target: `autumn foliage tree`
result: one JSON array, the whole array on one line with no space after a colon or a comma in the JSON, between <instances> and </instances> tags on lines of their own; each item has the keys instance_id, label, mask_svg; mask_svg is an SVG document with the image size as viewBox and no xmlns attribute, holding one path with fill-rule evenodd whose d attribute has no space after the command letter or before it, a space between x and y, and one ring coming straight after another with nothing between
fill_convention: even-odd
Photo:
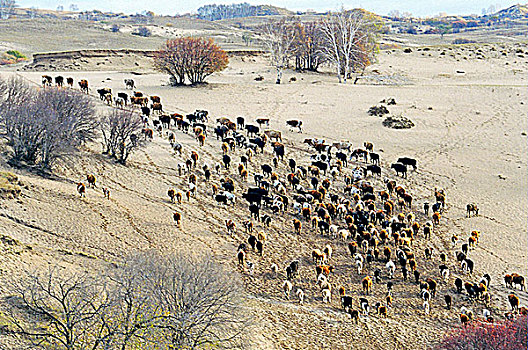
<instances>
[{"instance_id":1,"label":"autumn foliage tree","mask_svg":"<svg viewBox=\"0 0 528 350\"><path fill-rule=\"evenodd\" d=\"M294 26L295 38L293 44L293 55L295 59L295 69L299 71L317 71L318 67L325 61L325 57L321 53L321 46L323 43L323 36L322 36L317 22L305 22L297 21Z\"/></svg>"},{"instance_id":2,"label":"autumn foliage tree","mask_svg":"<svg viewBox=\"0 0 528 350\"><path fill-rule=\"evenodd\" d=\"M212 39L185 37L184 38L170 39L165 44L156 54L154 61L155 68L159 71L169 74L173 85L184 85L187 80L192 85L203 83L207 77L215 72L223 71L228 66L228 58L226 52L216 45Z\"/></svg>"}]
</instances>

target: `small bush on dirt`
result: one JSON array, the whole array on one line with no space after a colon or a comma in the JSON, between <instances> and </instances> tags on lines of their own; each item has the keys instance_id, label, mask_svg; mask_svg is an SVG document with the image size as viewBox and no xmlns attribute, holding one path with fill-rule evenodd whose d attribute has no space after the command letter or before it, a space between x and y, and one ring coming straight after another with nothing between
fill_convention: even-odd
<instances>
[{"instance_id":1,"label":"small bush on dirt","mask_svg":"<svg viewBox=\"0 0 528 350\"><path fill-rule=\"evenodd\" d=\"M518 350L527 348L528 335L527 326L528 318L525 316L520 316L513 320L494 323L475 322L465 327L455 329L448 334L443 340L438 349L447 350L471 350L475 349L484 350L494 350L498 349L505 350Z\"/></svg>"},{"instance_id":2,"label":"small bush on dirt","mask_svg":"<svg viewBox=\"0 0 528 350\"><path fill-rule=\"evenodd\" d=\"M132 33L135 35L136 35L144 37L150 37L152 34L150 30L146 27L141 27L139 28L138 28L137 32Z\"/></svg>"},{"instance_id":3,"label":"small bush on dirt","mask_svg":"<svg viewBox=\"0 0 528 350\"><path fill-rule=\"evenodd\" d=\"M384 115L389 113L388 109L384 106L382 105L380 106L374 106L370 107L367 113L372 116L377 116L381 117Z\"/></svg>"}]
</instances>

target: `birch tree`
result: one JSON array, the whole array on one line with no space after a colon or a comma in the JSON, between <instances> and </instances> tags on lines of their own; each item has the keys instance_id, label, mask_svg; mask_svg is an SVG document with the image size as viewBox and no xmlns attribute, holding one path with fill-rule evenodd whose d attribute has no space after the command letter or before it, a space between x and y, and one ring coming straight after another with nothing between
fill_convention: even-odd
<instances>
[{"instance_id":1,"label":"birch tree","mask_svg":"<svg viewBox=\"0 0 528 350\"><path fill-rule=\"evenodd\" d=\"M341 11L330 14L320 22L320 30L322 34L324 42L321 48L322 55L334 66L340 83L346 83L351 74L361 72L362 75L365 68L373 62L378 49L377 39L380 31L382 22L377 16L361 9L347 11L343 9Z\"/></svg>"},{"instance_id":2,"label":"birch tree","mask_svg":"<svg viewBox=\"0 0 528 350\"><path fill-rule=\"evenodd\" d=\"M280 84L281 82L283 71L288 65L288 61L292 54L296 37L292 18L285 18L278 20L270 20L260 28L261 39L265 45L271 56L271 62L277 72L276 84Z\"/></svg>"},{"instance_id":3,"label":"birch tree","mask_svg":"<svg viewBox=\"0 0 528 350\"><path fill-rule=\"evenodd\" d=\"M13 11L13 10L17 5L15 0L0 0L0 19L4 20L8 19L11 15Z\"/></svg>"}]
</instances>

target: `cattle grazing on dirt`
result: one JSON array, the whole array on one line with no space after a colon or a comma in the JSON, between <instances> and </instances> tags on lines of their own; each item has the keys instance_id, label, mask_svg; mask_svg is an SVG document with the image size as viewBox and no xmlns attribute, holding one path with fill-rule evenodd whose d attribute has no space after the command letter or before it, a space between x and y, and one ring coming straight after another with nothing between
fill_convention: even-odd
<instances>
[{"instance_id":1,"label":"cattle grazing on dirt","mask_svg":"<svg viewBox=\"0 0 528 350\"><path fill-rule=\"evenodd\" d=\"M478 216L479 210L478 205L474 203L469 203L471 204L467 204L466 208L467 212L467 214L466 212L467 217L471 217L472 212L475 215L473 216Z\"/></svg>"},{"instance_id":2,"label":"cattle grazing on dirt","mask_svg":"<svg viewBox=\"0 0 528 350\"><path fill-rule=\"evenodd\" d=\"M136 87L135 83L133 79L124 79L125 87L127 89L132 89L136 88Z\"/></svg>"},{"instance_id":3,"label":"cattle grazing on dirt","mask_svg":"<svg viewBox=\"0 0 528 350\"><path fill-rule=\"evenodd\" d=\"M269 123L270 119L268 118L259 118L257 119L256 120L256 121L259 125L261 128L262 126L263 125L269 126Z\"/></svg>"},{"instance_id":4,"label":"cattle grazing on dirt","mask_svg":"<svg viewBox=\"0 0 528 350\"><path fill-rule=\"evenodd\" d=\"M51 76L47 75L43 75L42 78L42 87L51 86L53 82L53 78Z\"/></svg>"},{"instance_id":5,"label":"cattle grazing on dirt","mask_svg":"<svg viewBox=\"0 0 528 350\"><path fill-rule=\"evenodd\" d=\"M394 163L391 165L391 169L394 169L398 176L401 172L401 176L405 178L407 177L407 167L405 164L399 163Z\"/></svg>"},{"instance_id":6,"label":"cattle grazing on dirt","mask_svg":"<svg viewBox=\"0 0 528 350\"><path fill-rule=\"evenodd\" d=\"M77 191L80 195L80 197L85 197L85 193L86 191L85 185L83 183L79 182L77 185Z\"/></svg>"},{"instance_id":7,"label":"cattle grazing on dirt","mask_svg":"<svg viewBox=\"0 0 528 350\"><path fill-rule=\"evenodd\" d=\"M412 166L415 171L417 167L417 162L415 159L406 157L400 157L399 159L398 157L397 163L399 163L403 164L407 166Z\"/></svg>"},{"instance_id":8,"label":"cattle grazing on dirt","mask_svg":"<svg viewBox=\"0 0 528 350\"><path fill-rule=\"evenodd\" d=\"M282 135L280 131L271 130L267 130L263 132L268 138L277 140L282 142Z\"/></svg>"},{"instance_id":9,"label":"cattle grazing on dirt","mask_svg":"<svg viewBox=\"0 0 528 350\"><path fill-rule=\"evenodd\" d=\"M298 128L298 132L301 133L302 133L302 121L298 120L289 120L285 122L291 129L296 128Z\"/></svg>"},{"instance_id":10,"label":"cattle grazing on dirt","mask_svg":"<svg viewBox=\"0 0 528 350\"><path fill-rule=\"evenodd\" d=\"M181 213L177 212L174 212L173 215L173 219L179 228L180 226L181 228L181 220L182 218Z\"/></svg>"},{"instance_id":11,"label":"cattle grazing on dirt","mask_svg":"<svg viewBox=\"0 0 528 350\"><path fill-rule=\"evenodd\" d=\"M365 276L367 277L363 278L362 283L363 290L366 295L368 295L372 288L372 278L369 276Z\"/></svg>"},{"instance_id":12,"label":"cattle grazing on dirt","mask_svg":"<svg viewBox=\"0 0 528 350\"><path fill-rule=\"evenodd\" d=\"M87 176L88 186L91 187L95 188L96 186L96 177L92 174L88 174Z\"/></svg>"},{"instance_id":13,"label":"cattle grazing on dirt","mask_svg":"<svg viewBox=\"0 0 528 350\"><path fill-rule=\"evenodd\" d=\"M106 95L112 93L112 90L109 88L99 88L101 89L97 89L97 93L99 94L100 100L104 100Z\"/></svg>"},{"instance_id":14,"label":"cattle grazing on dirt","mask_svg":"<svg viewBox=\"0 0 528 350\"><path fill-rule=\"evenodd\" d=\"M66 79L67 85L68 85L72 88L73 88L74 80L73 78L69 77Z\"/></svg>"},{"instance_id":15,"label":"cattle grazing on dirt","mask_svg":"<svg viewBox=\"0 0 528 350\"><path fill-rule=\"evenodd\" d=\"M63 87L64 83L64 78L61 76L56 76L55 79L55 83L57 87Z\"/></svg>"},{"instance_id":16,"label":"cattle grazing on dirt","mask_svg":"<svg viewBox=\"0 0 528 350\"><path fill-rule=\"evenodd\" d=\"M89 89L89 85L87 80L82 80L78 82L81 92L88 93Z\"/></svg>"},{"instance_id":17,"label":"cattle grazing on dirt","mask_svg":"<svg viewBox=\"0 0 528 350\"><path fill-rule=\"evenodd\" d=\"M516 295L512 293L513 294L508 295L508 301L512 309L512 312L519 311L519 299Z\"/></svg>"}]
</instances>

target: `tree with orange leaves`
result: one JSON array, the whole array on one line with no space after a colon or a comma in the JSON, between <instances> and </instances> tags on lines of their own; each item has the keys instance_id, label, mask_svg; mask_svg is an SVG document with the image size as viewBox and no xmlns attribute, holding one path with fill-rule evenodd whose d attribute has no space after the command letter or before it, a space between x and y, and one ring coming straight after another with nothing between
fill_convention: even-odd
<instances>
[{"instance_id":1,"label":"tree with orange leaves","mask_svg":"<svg viewBox=\"0 0 528 350\"><path fill-rule=\"evenodd\" d=\"M187 37L167 40L164 46L155 54L154 65L157 70L168 74L171 78L172 85L184 85L187 79L191 85L203 83L207 77L215 72L223 71L228 66L228 58L226 53L210 39Z\"/></svg>"}]
</instances>

